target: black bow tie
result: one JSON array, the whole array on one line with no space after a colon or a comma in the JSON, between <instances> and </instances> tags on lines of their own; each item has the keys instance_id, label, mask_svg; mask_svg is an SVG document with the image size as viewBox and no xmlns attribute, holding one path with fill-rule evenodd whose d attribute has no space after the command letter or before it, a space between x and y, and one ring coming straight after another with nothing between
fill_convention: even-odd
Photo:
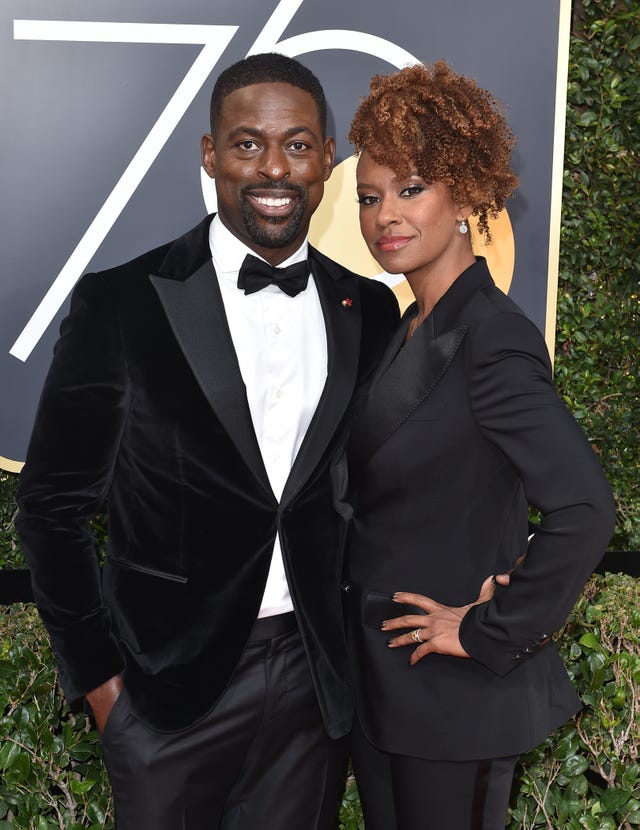
<instances>
[{"instance_id":1,"label":"black bow tie","mask_svg":"<svg viewBox=\"0 0 640 830\"><path fill-rule=\"evenodd\" d=\"M309 264L307 260L293 264L284 268L273 267L264 261L251 255L247 254L240 268L237 285L239 289L244 289L245 294L250 294L259 291L266 286L272 284L276 285L285 293L290 296L294 296L306 288L309 276Z\"/></svg>"}]
</instances>

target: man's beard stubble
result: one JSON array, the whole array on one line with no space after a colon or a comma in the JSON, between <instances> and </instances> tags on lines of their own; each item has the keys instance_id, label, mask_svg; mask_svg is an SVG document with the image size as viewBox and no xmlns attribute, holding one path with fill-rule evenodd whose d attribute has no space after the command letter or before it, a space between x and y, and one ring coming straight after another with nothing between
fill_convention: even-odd
<instances>
[{"instance_id":1,"label":"man's beard stubble","mask_svg":"<svg viewBox=\"0 0 640 830\"><path fill-rule=\"evenodd\" d=\"M247 185L241 191L241 212L247 235L253 243L261 247L275 249L287 246L299 235L305 217L307 202L307 191L301 185L270 183L267 186L270 191L279 189L294 193L298 196L293 213L286 217L266 217L257 214L250 204L245 195L253 190L264 190L266 185Z\"/></svg>"}]
</instances>

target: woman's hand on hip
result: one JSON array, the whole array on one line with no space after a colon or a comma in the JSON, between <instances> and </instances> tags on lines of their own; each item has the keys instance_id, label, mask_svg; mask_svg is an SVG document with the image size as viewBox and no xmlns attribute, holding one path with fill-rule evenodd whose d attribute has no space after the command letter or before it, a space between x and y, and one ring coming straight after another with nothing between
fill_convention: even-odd
<instances>
[{"instance_id":1,"label":"woman's hand on hip","mask_svg":"<svg viewBox=\"0 0 640 830\"><path fill-rule=\"evenodd\" d=\"M509 574L502 574L495 577L489 576L483 584L477 599L472 603L462 606L450 606L444 605L424 595L406 592L398 592L393 596L396 602L410 605L422 609L426 614L409 614L384 621L381 627L383 631L395 631L407 628L411 630L386 642L389 648L417 645L409 659L410 665L414 665L428 654L435 653L464 658L470 658L460 643L459 632L461 622L467 612L472 606L488 601L492 598L496 584L509 585Z\"/></svg>"}]
</instances>

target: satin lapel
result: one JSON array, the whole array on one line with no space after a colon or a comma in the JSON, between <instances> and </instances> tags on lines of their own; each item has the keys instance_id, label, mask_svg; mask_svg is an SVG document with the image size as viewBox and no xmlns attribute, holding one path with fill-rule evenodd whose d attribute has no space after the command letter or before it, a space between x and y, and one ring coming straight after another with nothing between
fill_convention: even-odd
<instances>
[{"instance_id":1,"label":"satin lapel","mask_svg":"<svg viewBox=\"0 0 640 830\"><path fill-rule=\"evenodd\" d=\"M327 380L317 408L295 460L281 499L283 504L290 500L300 489L316 467L333 436L350 402L356 384L361 330L361 319L357 278L329 264L325 265L312 255L310 259L311 269L318 292L323 313L327 337L328 367ZM343 300L351 300L351 304L343 305Z\"/></svg>"},{"instance_id":2,"label":"satin lapel","mask_svg":"<svg viewBox=\"0 0 640 830\"><path fill-rule=\"evenodd\" d=\"M184 281L151 275L150 279L158 295L175 336L196 379L213 410L248 466L268 493L274 498L256 438L242 378L227 322L218 282L212 263L209 259Z\"/></svg>"},{"instance_id":3,"label":"satin lapel","mask_svg":"<svg viewBox=\"0 0 640 830\"><path fill-rule=\"evenodd\" d=\"M433 339L430 325L426 324L417 329L415 335L397 354L393 362L386 360L387 369L372 389L365 407L353 425L349 446L350 465L354 470L363 469L369 459L378 449L430 394L446 371L454 357L468 328L462 325ZM407 326L401 326L400 330L403 336ZM396 341L395 336L388 352Z\"/></svg>"}]
</instances>

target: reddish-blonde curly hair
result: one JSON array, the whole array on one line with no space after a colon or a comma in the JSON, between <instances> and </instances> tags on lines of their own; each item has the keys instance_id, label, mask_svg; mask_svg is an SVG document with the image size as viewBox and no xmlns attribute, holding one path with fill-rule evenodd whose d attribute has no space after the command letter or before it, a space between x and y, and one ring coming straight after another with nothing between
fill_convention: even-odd
<instances>
[{"instance_id":1,"label":"reddish-blonde curly hair","mask_svg":"<svg viewBox=\"0 0 640 830\"><path fill-rule=\"evenodd\" d=\"M518 185L518 178L510 167L510 158L515 139L494 97L473 80L453 72L446 62L438 61L433 66L415 65L386 76L373 76L369 96L361 102L348 134L358 153L366 150L377 163L390 168L400 177L416 171L426 182L443 181L450 189L454 201L461 205L471 205L473 215L478 216L478 228L490 242L488 216L494 218L503 207L506 199Z\"/></svg>"}]
</instances>

